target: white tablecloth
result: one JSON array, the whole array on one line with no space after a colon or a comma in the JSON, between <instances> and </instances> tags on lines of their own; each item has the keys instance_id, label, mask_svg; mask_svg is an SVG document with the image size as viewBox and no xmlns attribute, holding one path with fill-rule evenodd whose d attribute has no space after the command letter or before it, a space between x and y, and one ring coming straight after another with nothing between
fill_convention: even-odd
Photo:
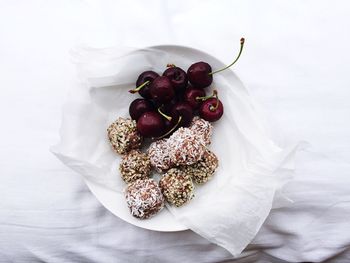
<instances>
[{"instance_id":1,"label":"white tablecloth","mask_svg":"<svg viewBox=\"0 0 350 263\"><path fill-rule=\"evenodd\" d=\"M70 47L83 44L98 47L121 45L141 47L159 44L176 44L192 46L208 52L229 63L237 52L239 37L244 36L247 40L244 54L234 70L264 110L268 120L290 140L304 139L310 143L310 147L298 155L295 179L285 189L285 193L295 202L290 206L272 211L256 238L236 262L292 262L309 261L350 262L350 68L349 3L345 1L208 1L68 1L35 1L1 0L0 5L0 205L0 262L231 262L232 258L228 252L191 232L163 233L144 230L125 223L103 208L89 191L79 176L61 164L49 151L49 147L57 142L61 118L61 108L69 90L75 83L75 72L69 56Z\"/></svg>"}]
</instances>

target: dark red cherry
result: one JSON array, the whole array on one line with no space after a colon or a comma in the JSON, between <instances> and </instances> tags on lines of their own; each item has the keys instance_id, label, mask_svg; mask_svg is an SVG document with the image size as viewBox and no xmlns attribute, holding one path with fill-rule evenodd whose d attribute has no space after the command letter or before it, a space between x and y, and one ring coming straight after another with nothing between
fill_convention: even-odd
<instances>
[{"instance_id":1,"label":"dark red cherry","mask_svg":"<svg viewBox=\"0 0 350 263\"><path fill-rule=\"evenodd\" d=\"M138 98L140 99L136 99L130 104L129 109L129 113L132 119L137 120L138 120L141 115L146 112L154 110L152 103L144 99Z\"/></svg>"},{"instance_id":2,"label":"dark red cherry","mask_svg":"<svg viewBox=\"0 0 350 263\"><path fill-rule=\"evenodd\" d=\"M137 129L139 133L143 136L148 138L157 137L161 136L164 132L164 123L163 118L159 113L152 111L148 112L146 112L142 114L139 118L137 122Z\"/></svg>"},{"instance_id":3,"label":"dark red cherry","mask_svg":"<svg viewBox=\"0 0 350 263\"><path fill-rule=\"evenodd\" d=\"M146 71L142 73L141 73L138 78L136 82L136 88L128 92L133 93L139 92L139 94L143 97L147 99L150 99L151 97L150 90L150 86L154 79L155 79L160 76L159 75L159 74L153 71Z\"/></svg>"},{"instance_id":4,"label":"dark red cherry","mask_svg":"<svg viewBox=\"0 0 350 263\"><path fill-rule=\"evenodd\" d=\"M207 87L212 83L213 79L213 75L217 73L225 70L235 64L238 60L242 52L245 39L241 37L240 44L240 50L238 55L234 61L229 65L223 68L214 71L213 72L211 67L208 63L204 62L198 62L193 64L188 68L187 75L189 80L192 85L199 88L203 88Z\"/></svg>"},{"instance_id":5,"label":"dark red cherry","mask_svg":"<svg viewBox=\"0 0 350 263\"><path fill-rule=\"evenodd\" d=\"M171 112L171 116L173 124L174 124L178 121L180 116L182 117L181 122L180 120L179 126L181 126L188 127L190 124L193 118L193 111L191 106L186 102L178 102L173 108Z\"/></svg>"},{"instance_id":6,"label":"dark red cherry","mask_svg":"<svg viewBox=\"0 0 350 263\"><path fill-rule=\"evenodd\" d=\"M193 64L188 68L187 75L189 80L192 85L199 88L203 88L207 87L212 83L213 79L212 73L211 75L212 70L211 66L208 63L204 62L198 62Z\"/></svg>"},{"instance_id":7,"label":"dark red cherry","mask_svg":"<svg viewBox=\"0 0 350 263\"><path fill-rule=\"evenodd\" d=\"M189 126L193 118L193 111L191 107L188 103L184 102L177 102L173 107L170 114L168 115L163 112L162 113L161 106L158 110L158 111L164 118L165 131L161 138L167 137L169 136L180 127L185 126L185 127Z\"/></svg>"},{"instance_id":8,"label":"dark red cherry","mask_svg":"<svg viewBox=\"0 0 350 263\"><path fill-rule=\"evenodd\" d=\"M168 115L170 115L172 110L174 107L179 101L179 99L175 97L176 98L174 98L169 102L165 104L163 104L160 108L162 112Z\"/></svg>"},{"instance_id":9,"label":"dark red cherry","mask_svg":"<svg viewBox=\"0 0 350 263\"><path fill-rule=\"evenodd\" d=\"M155 101L153 100L149 100L149 101L153 106L155 109L156 109L162 106L164 104Z\"/></svg>"},{"instance_id":10,"label":"dark red cherry","mask_svg":"<svg viewBox=\"0 0 350 263\"><path fill-rule=\"evenodd\" d=\"M187 75L185 71L180 68L173 65L171 65L164 71L163 76L169 77L168 78L171 82L173 87L176 94L182 91L187 87L188 81Z\"/></svg>"},{"instance_id":11,"label":"dark red cherry","mask_svg":"<svg viewBox=\"0 0 350 263\"><path fill-rule=\"evenodd\" d=\"M175 96L177 101L183 101L185 91L186 91L188 87L186 87L186 88L178 92L177 92Z\"/></svg>"},{"instance_id":12,"label":"dark red cherry","mask_svg":"<svg viewBox=\"0 0 350 263\"><path fill-rule=\"evenodd\" d=\"M166 77L165 76L161 76L153 80L150 87L150 92L152 99L153 100L158 103L166 103L171 101L175 96L174 88L173 87L170 80Z\"/></svg>"},{"instance_id":13,"label":"dark red cherry","mask_svg":"<svg viewBox=\"0 0 350 263\"><path fill-rule=\"evenodd\" d=\"M198 109L202 103L202 100L198 99L206 96L204 89L199 89L192 87L188 88L187 88L185 92L183 97L184 101L188 103L192 108L194 110Z\"/></svg>"},{"instance_id":14,"label":"dark red cherry","mask_svg":"<svg viewBox=\"0 0 350 263\"><path fill-rule=\"evenodd\" d=\"M199 113L200 117L207 121L214 122L220 119L222 116L224 112L224 108L222 103L221 102L218 98L210 98L203 102L199 110Z\"/></svg>"},{"instance_id":15,"label":"dark red cherry","mask_svg":"<svg viewBox=\"0 0 350 263\"><path fill-rule=\"evenodd\" d=\"M177 112L173 117L168 116L159 110L160 114L163 115L164 119L164 134L160 137L157 139L168 137L179 128L182 126L182 116L179 116Z\"/></svg>"}]
</instances>

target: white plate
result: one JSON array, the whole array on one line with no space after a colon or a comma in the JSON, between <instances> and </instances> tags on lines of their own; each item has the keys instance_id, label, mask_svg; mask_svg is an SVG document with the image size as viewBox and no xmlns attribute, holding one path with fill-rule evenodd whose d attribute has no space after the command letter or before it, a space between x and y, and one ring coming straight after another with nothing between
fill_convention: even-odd
<instances>
[{"instance_id":1,"label":"white plate","mask_svg":"<svg viewBox=\"0 0 350 263\"><path fill-rule=\"evenodd\" d=\"M91 191L101 203L106 208L115 215L129 223L142 228L159 231L180 231L188 229L188 228L176 220L168 210L164 209L157 215L152 218L145 220L140 220L131 216L125 202L123 194L111 190L93 182L88 180L85 180ZM202 61L208 62L215 69L221 68L225 66L225 64L207 53L189 47L169 45L163 45L161 46L154 46L149 48L152 50L158 51L157 50L166 52L169 56L169 63L173 63L187 70L188 66L195 62ZM243 88L243 85L234 73L230 70L219 75L221 77L226 78L237 88ZM211 89L207 88L208 94ZM225 105L225 107L230 107L230 105ZM134 80L130 80L132 83Z\"/></svg>"},{"instance_id":2,"label":"white plate","mask_svg":"<svg viewBox=\"0 0 350 263\"><path fill-rule=\"evenodd\" d=\"M74 102L72 107L65 110L61 133L61 143L52 150L62 162L82 175L91 191L101 203L105 207L116 216L133 225L147 229L159 231L181 231L189 228L176 220L172 214L165 208L158 215L146 220L140 220L132 217L126 205L124 195L121 191L125 186L117 172L120 157L114 154L107 139L101 140L105 135L105 129L100 128L107 125L117 117L126 115L130 102L137 97L126 91L133 87L135 82L134 76L140 73L133 62L130 70L126 72L125 69L112 66L109 75L115 71L125 73L129 76L124 78L119 77L113 79L123 83L117 90L109 84L114 82L110 78L103 84L95 86L92 82L84 86L90 91L89 102L81 104ZM151 47L145 50L137 50L127 54L131 56L136 52L152 52L154 61L137 61L142 67L147 64L151 67L157 63L159 69L164 70L166 63L172 63L186 69L193 63L200 61L208 62L214 69L223 68L225 64L206 53L195 49L181 46L166 45ZM238 147L222 148L222 139L235 133L233 124L224 113L222 120L214 124L218 137L213 137L212 149L219 154L221 164L215 178L205 185L197 189L198 198L206 193L207 186L214 184L214 189L220 189L220 184L217 179L225 168L231 169L229 165L232 161L230 156L239 156L239 153L229 150ZM236 90L244 90L242 83L231 70L227 70L215 77L212 87L206 89L208 95L215 86L215 80L223 80L234 86ZM221 92L222 100L225 105L225 112L231 111L232 104L228 96L227 90L217 87ZM232 128L221 134L221 125L229 123ZM118 185L118 191L111 190L113 183ZM107 64L102 61L97 61L99 68ZM111 55L107 54L106 58L110 61ZM81 97L83 93L78 93L77 99ZM221 184L225 184L225 180L221 180ZM96 166L96 157L99 162ZM102 170L98 167L104 166Z\"/></svg>"}]
</instances>

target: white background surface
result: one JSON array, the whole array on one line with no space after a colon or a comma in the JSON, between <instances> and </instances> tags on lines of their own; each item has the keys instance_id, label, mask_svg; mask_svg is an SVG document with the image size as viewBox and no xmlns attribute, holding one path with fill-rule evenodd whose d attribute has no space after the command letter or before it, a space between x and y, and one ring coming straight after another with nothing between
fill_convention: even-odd
<instances>
[{"instance_id":1,"label":"white background surface","mask_svg":"<svg viewBox=\"0 0 350 263\"><path fill-rule=\"evenodd\" d=\"M298 155L296 179L286 187L286 192L295 202L289 207L273 211L252 244L242 256L241 262L323 261L350 262L350 147L350 67L349 4L345 1L144 1L135 2L111 1L0 1L0 177L0 262L211 262L230 261L230 254L189 231L170 234L143 230L125 223L105 210L90 193L79 176L65 167L49 153L48 148L57 142L61 116L61 106L74 82L75 72L68 53L71 47L81 44L103 47L119 44L140 47L159 44L177 44L193 46L229 62L237 51L237 40L244 35L247 40L246 50L235 71L265 111L268 118L287 134L288 139L305 139L311 144L310 149Z\"/></svg>"}]
</instances>

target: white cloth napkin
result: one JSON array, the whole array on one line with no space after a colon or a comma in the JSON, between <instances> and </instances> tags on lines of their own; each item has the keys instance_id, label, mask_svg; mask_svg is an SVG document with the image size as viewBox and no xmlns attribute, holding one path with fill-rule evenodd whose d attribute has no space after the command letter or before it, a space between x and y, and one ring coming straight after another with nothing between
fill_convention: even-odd
<instances>
[{"instance_id":1,"label":"white cloth napkin","mask_svg":"<svg viewBox=\"0 0 350 263\"><path fill-rule=\"evenodd\" d=\"M207 239L225 248L234 255L238 255L255 236L274 204L283 205L280 190L293 171L295 147L283 148L277 145L268 133L265 124L261 121L261 117L247 91L231 70L215 77L215 83L225 107L224 117L214 125L213 143L210 147L219 157L220 167L212 180L203 186L196 187L196 197L188 204L180 208L167 207L180 222ZM120 178L117 167L120 158L112 151L106 136L106 127L119 116L128 117L128 104L136 97L127 92L134 84L137 77L142 71L151 69L160 72L164 70L166 63L173 62L186 69L193 61L185 57L170 57L168 53L154 49L147 49L139 51L120 47L112 49L97 49L81 48L74 51L73 56L77 66L80 83L72 90L69 102L65 105L64 110L60 143L51 149L60 160L90 181L97 183L114 191L122 191L125 185Z\"/></svg>"}]
</instances>

